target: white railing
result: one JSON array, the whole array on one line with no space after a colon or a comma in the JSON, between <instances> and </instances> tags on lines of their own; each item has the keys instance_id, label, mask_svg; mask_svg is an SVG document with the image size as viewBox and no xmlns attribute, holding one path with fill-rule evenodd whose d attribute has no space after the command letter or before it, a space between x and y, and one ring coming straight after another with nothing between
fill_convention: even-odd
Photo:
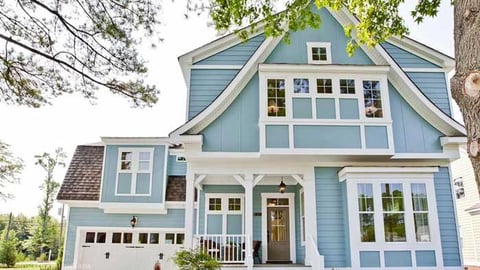
<instances>
[{"instance_id":1,"label":"white railing","mask_svg":"<svg viewBox=\"0 0 480 270\"><path fill-rule=\"evenodd\" d=\"M307 247L306 249L308 253L312 270L323 270L324 268L324 256L323 256L319 254L317 246L312 236L311 235L308 239L307 244L306 242Z\"/></svg>"},{"instance_id":2,"label":"white railing","mask_svg":"<svg viewBox=\"0 0 480 270\"><path fill-rule=\"evenodd\" d=\"M247 240L250 238L245 235L232 235L211 234L207 235L195 235L194 246L204 253L206 253L219 262L226 264L231 263L244 264L246 260L246 250L251 250L251 244Z\"/></svg>"}]
</instances>

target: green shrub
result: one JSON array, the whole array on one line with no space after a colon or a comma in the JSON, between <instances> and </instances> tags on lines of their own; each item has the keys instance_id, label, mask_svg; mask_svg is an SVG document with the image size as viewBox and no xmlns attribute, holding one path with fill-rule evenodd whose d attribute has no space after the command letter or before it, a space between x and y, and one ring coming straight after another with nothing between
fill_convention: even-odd
<instances>
[{"instance_id":1,"label":"green shrub","mask_svg":"<svg viewBox=\"0 0 480 270\"><path fill-rule=\"evenodd\" d=\"M12 241L3 241L0 245L0 263L3 263L7 265L7 267L14 267L16 263L17 255L14 242Z\"/></svg>"},{"instance_id":2,"label":"green shrub","mask_svg":"<svg viewBox=\"0 0 480 270\"><path fill-rule=\"evenodd\" d=\"M174 262L179 268L179 270L218 270L221 266L219 262L218 262L207 254L196 250L182 250L177 252L173 258Z\"/></svg>"},{"instance_id":3,"label":"green shrub","mask_svg":"<svg viewBox=\"0 0 480 270\"><path fill-rule=\"evenodd\" d=\"M63 252L63 248L60 248L57 259L56 260L56 270L61 270L62 268Z\"/></svg>"},{"instance_id":4,"label":"green shrub","mask_svg":"<svg viewBox=\"0 0 480 270\"><path fill-rule=\"evenodd\" d=\"M48 257L47 254L43 253L37 258L38 263L39 262L43 262L47 261Z\"/></svg>"}]
</instances>

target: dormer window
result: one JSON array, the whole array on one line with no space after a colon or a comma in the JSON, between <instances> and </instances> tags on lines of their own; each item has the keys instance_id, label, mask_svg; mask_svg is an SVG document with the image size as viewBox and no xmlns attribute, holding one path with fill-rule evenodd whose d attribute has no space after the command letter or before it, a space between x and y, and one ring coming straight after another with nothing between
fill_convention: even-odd
<instances>
[{"instance_id":1,"label":"dormer window","mask_svg":"<svg viewBox=\"0 0 480 270\"><path fill-rule=\"evenodd\" d=\"M151 194L151 186L153 158L153 148L119 148L119 155L116 185L116 196L147 196Z\"/></svg>"},{"instance_id":2,"label":"dormer window","mask_svg":"<svg viewBox=\"0 0 480 270\"><path fill-rule=\"evenodd\" d=\"M307 42L308 59L308 63L311 64L331 64L331 44L326 42Z\"/></svg>"}]
</instances>

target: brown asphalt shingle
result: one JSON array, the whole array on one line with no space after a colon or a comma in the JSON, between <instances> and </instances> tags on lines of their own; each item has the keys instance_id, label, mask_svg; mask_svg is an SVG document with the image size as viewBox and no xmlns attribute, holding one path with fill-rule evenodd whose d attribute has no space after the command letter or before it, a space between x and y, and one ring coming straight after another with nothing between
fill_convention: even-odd
<instances>
[{"instance_id":1,"label":"brown asphalt shingle","mask_svg":"<svg viewBox=\"0 0 480 270\"><path fill-rule=\"evenodd\" d=\"M72 200L93 201L97 201L99 200L104 150L104 146L95 146L79 145L76 149L59 192L57 196L57 200Z\"/></svg>"}]
</instances>

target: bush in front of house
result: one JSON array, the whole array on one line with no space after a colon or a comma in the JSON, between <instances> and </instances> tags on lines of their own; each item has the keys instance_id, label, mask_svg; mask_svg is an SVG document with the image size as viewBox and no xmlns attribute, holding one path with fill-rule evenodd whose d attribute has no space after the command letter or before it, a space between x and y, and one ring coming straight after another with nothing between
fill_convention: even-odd
<instances>
[{"instance_id":1,"label":"bush in front of house","mask_svg":"<svg viewBox=\"0 0 480 270\"><path fill-rule=\"evenodd\" d=\"M179 270L217 270L221 267L220 263L207 254L198 250L182 250L177 252L173 258L174 262L179 268Z\"/></svg>"}]
</instances>

